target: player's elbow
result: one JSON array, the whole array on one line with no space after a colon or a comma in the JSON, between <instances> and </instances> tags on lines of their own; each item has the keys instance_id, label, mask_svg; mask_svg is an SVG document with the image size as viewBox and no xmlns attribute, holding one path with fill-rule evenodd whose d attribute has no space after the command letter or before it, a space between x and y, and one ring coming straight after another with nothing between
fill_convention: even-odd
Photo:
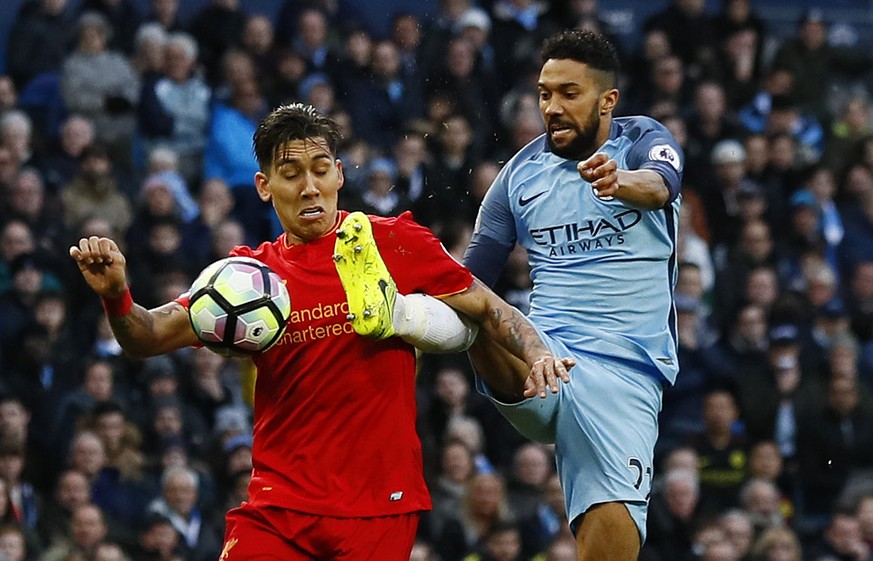
<instances>
[{"instance_id":1,"label":"player's elbow","mask_svg":"<svg viewBox=\"0 0 873 561\"><path fill-rule=\"evenodd\" d=\"M667 205L670 200L671 193L664 185L659 188L655 188L651 194L649 203L648 210L657 210L662 208Z\"/></svg>"}]
</instances>

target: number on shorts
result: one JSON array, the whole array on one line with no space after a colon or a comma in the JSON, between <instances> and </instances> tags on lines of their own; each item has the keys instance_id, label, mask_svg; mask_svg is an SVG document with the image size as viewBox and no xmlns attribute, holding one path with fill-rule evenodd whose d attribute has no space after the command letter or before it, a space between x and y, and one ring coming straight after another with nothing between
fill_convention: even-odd
<instances>
[{"instance_id":1,"label":"number on shorts","mask_svg":"<svg viewBox=\"0 0 873 561\"><path fill-rule=\"evenodd\" d=\"M644 466L641 460L635 457L628 458L627 466L632 469L636 469L637 473L636 481L634 484L635 489L640 490L644 476L651 481L652 471L651 466ZM646 500L648 500L650 493L647 493Z\"/></svg>"}]
</instances>

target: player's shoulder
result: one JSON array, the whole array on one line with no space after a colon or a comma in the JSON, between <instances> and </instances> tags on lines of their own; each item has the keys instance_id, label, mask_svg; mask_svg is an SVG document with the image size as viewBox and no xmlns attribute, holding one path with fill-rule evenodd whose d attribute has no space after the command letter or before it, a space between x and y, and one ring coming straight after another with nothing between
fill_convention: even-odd
<instances>
[{"instance_id":1,"label":"player's shoulder","mask_svg":"<svg viewBox=\"0 0 873 561\"><path fill-rule=\"evenodd\" d=\"M268 260L275 253L276 245L281 242L277 240L272 242L266 241L253 248L247 245L242 245L234 246L230 252L229 256L234 256L249 257L264 262Z\"/></svg>"},{"instance_id":2,"label":"player's shoulder","mask_svg":"<svg viewBox=\"0 0 873 561\"><path fill-rule=\"evenodd\" d=\"M666 127L654 118L643 115L616 117L614 121L619 128L621 134L631 138L631 140L637 140L647 133L654 131L659 132L667 132Z\"/></svg>"},{"instance_id":3,"label":"player's shoulder","mask_svg":"<svg viewBox=\"0 0 873 561\"><path fill-rule=\"evenodd\" d=\"M409 228L417 229L418 228L426 228L416 220L411 211L407 210L396 216L390 216L368 215L374 230L378 229Z\"/></svg>"},{"instance_id":4,"label":"player's shoulder","mask_svg":"<svg viewBox=\"0 0 873 561\"><path fill-rule=\"evenodd\" d=\"M546 138L546 134L542 134L529 142L514 154L506 163L505 169L511 170L528 161L536 158L542 155L547 150Z\"/></svg>"}]
</instances>

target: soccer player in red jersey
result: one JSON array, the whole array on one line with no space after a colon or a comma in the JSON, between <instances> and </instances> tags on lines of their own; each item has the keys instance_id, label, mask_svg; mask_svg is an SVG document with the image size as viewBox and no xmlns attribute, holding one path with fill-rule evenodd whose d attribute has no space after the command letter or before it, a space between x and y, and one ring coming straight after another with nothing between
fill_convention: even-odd
<instances>
[{"instance_id":1,"label":"soccer player in red jersey","mask_svg":"<svg viewBox=\"0 0 873 561\"><path fill-rule=\"evenodd\" d=\"M420 512L431 507L423 476L420 445L415 428L415 343L426 349L428 340L438 339L442 350L456 332L458 351L470 346L476 333L462 324L456 310L530 366L530 396L556 388L558 378L566 381L572 361L553 357L524 317L478 281L443 249L436 237L405 214L395 218L367 217L338 210L337 195L344 182L342 165L336 156L340 136L336 124L309 106L295 103L277 108L261 122L253 140L260 169L254 180L261 199L272 204L285 231L274 241L254 248L237 246L232 253L261 260L286 280L293 309L285 334L276 345L252 358L258 370L254 404L253 474L247 502L229 512L222 560L355 560L406 561L414 540ZM150 311L133 303L127 284L125 258L111 238L84 238L69 250L88 284L102 299L117 341L130 355L151 356L198 343L187 314L187 295ZM375 238L400 294L422 293L439 298L416 302L408 295L405 309L414 328L380 340L356 335L351 320L364 320L351 312L333 259L338 229L345 222L340 239L363 227ZM434 302L446 309L426 309L438 321L420 322L414 315Z\"/></svg>"}]
</instances>

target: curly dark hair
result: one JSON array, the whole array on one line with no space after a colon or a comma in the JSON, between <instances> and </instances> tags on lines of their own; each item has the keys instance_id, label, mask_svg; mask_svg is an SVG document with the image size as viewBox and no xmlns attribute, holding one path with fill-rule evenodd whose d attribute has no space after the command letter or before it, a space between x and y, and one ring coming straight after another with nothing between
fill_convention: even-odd
<instances>
[{"instance_id":1,"label":"curly dark hair","mask_svg":"<svg viewBox=\"0 0 873 561\"><path fill-rule=\"evenodd\" d=\"M253 149L261 171L266 172L270 169L277 153L281 147L292 141L321 138L325 140L331 153L335 156L341 139L341 135L338 124L332 119L322 114L311 105L300 103L294 103L280 106L275 109L261 121L253 136Z\"/></svg>"},{"instance_id":2,"label":"curly dark hair","mask_svg":"<svg viewBox=\"0 0 873 561\"><path fill-rule=\"evenodd\" d=\"M583 63L592 68L609 74L614 81L620 69L620 64L615 47L609 39L603 35L586 30L570 29L551 36L544 41L541 51L541 57L543 63L551 59L568 59Z\"/></svg>"}]
</instances>

